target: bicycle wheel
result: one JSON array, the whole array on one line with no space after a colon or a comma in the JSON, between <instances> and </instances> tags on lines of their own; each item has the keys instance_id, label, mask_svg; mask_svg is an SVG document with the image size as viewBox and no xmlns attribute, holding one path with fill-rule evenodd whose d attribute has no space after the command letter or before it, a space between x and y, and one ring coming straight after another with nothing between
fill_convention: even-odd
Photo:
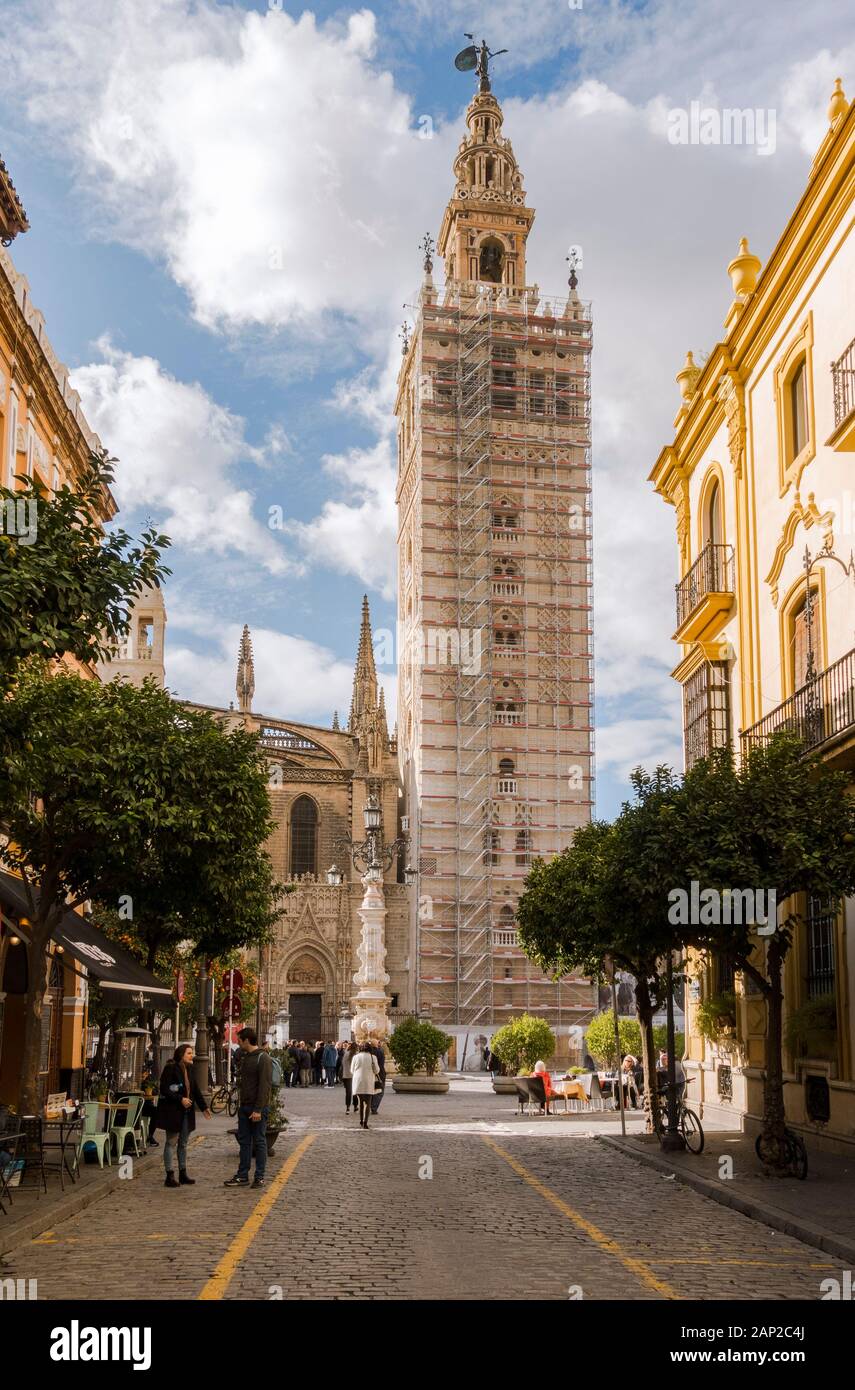
<instances>
[{"instance_id":1,"label":"bicycle wheel","mask_svg":"<svg viewBox=\"0 0 855 1390\"><path fill-rule=\"evenodd\" d=\"M232 1089L228 1096L227 1110L229 1117L234 1117L237 1115L239 1102L237 1089Z\"/></svg>"},{"instance_id":2,"label":"bicycle wheel","mask_svg":"<svg viewBox=\"0 0 855 1390\"><path fill-rule=\"evenodd\" d=\"M800 1136L787 1130L785 1144L785 1159L794 1176L800 1180L806 1180L808 1169L808 1157L806 1147Z\"/></svg>"},{"instance_id":3,"label":"bicycle wheel","mask_svg":"<svg viewBox=\"0 0 855 1390\"><path fill-rule=\"evenodd\" d=\"M213 1114L220 1114L225 1110L227 1103L228 1097L225 1089L221 1087L212 1094L210 1104L210 1108Z\"/></svg>"},{"instance_id":4,"label":"bicycle wheel","mask_svg":"<svg viewBox=\"0 0 855 1390\"><path fill-rule=\"evenodd\" d=\"M699 1154L703 1151L705 1139L701 1123L694 1111L684 1106L681 1111L680 1124L682 1134L688 1150L694 1154Z\"/></svg>"}]
</instances>

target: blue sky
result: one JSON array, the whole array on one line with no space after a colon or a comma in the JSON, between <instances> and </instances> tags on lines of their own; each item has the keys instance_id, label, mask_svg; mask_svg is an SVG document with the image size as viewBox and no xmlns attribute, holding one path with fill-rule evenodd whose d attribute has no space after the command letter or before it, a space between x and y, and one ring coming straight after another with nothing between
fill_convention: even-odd
<instances>
[{"instance_id":1,"label":"blue sky","mask_svg":"<svg viewBox=\"0 0 855 1390\"><path fill-rule=\"evenodd\" d=\"M369 592L375 626L394 627L394 520L391 417L400 320L419 280L419 238L438 229L473 80L452 67L468 29L511 52L496 62L494 84L537 217L530 244L530 275L548 292L562 292L567 246L583 246L582 289L595 312L594 413L598 812L615 813L635 762L680 761L680 703L670 677L676 552L672 516L645 481L658 450L670 438L678 397L673 378L689 347L703 353L718 338L730 298L725 268L744 234L764 261L804 185L835 76L855 88L855 44L839 3L677 4L403 0L362 8L158 0L4 0L0 147L33 225L12 247L60 357L70 365L89 421L120 460L116 483L124 524L134 529L149 515L173 534L166 678L179 695L220 705L232 698L238 634L245 621L254 629L258 708L319 724L347 709L362 592ZM667 111L693 102L775 111L775 152L765 156L752 147L674 146L667 139ZM394 709L394 669L382 671Z\"/></svg>"}]
</instances>

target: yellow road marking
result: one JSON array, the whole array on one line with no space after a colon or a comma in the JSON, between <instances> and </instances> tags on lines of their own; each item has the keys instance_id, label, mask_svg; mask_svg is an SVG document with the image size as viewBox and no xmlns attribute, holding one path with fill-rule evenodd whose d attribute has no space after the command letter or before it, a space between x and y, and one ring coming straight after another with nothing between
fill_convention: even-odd
<instances>
[{"instance_id":1,"label":"yellow road marking","mask_svg":"<svg viewBox=\"0 0 855 1390\"><path fill-rule=\"evenodd\" d=\"M628 1271L632 1273L644 1284L668 1300L680 1300L681 1296L671 1285L654 1275L645 1262L631 1256L622 1246L589 1221L531 1173L510 1154L489 1138L483 1136L485 1143L490 1147L536 1192L565 1216L603 1251L616 1257Z\"/></svg>"},{"instance_id":2,"label":"yellow road marking","mask_svg":"<svg viewBox=\"0 0 855 1390\"><path fill-rule=\"evenodd\" d=\"M211 1278L206 1283L198 1296L198 1300L217 1300L222 1298L240 1262L248 1251L283 1188L294 1172L304 1154L317 1137L316 1133L305 1137L290 1156L271 1184L267 1192L262 1196L218 1263Z\"/></svg>"}]
</instances>

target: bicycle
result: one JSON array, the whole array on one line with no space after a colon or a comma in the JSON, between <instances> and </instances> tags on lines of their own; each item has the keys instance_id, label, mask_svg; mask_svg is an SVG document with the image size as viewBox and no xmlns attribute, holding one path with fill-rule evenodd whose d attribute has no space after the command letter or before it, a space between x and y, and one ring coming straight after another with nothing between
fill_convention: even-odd
<instances>
[{"instance_id":1,"label":"bicycle","mask_svg":"<svg viewBox=\"0 0 855 1390\"><path fill-rule=\"evenodd\" d=\"M808 1172L808 1156L805 1144L800 1136L785 1128L784 1132L783 1149L784 1166L799 1180L805 1180ZM764 1163L775 1163L777 1156L775 1141L768 1142L762 1129L755 1138L755 1152L759 1160Z\"/></svg>"},{"instance_id":2,"label":"bicycle","mask_svg":"<svg viewBox=\"0 0 855 1390\"><path fill-rule=\"evenodd\" d=\"M225 1110L231 1118L237 1115L239 1103L239 1091L238 1082L235 1077L230 1083L224 1082L212 1093L210 1107L213 1114L220 1114Z\"/></svg>"},{"instance_id":3,"label":"bicycle","mask_svg":"<svg viewBox=\"0 0 855 1390\"><path fill-rule=\"evenodd\" d=\"M703 1152L705 1141L705 1135L698 1115L687 1104L681 1096L677 1102L677 1124L688 1151L696 1155ZM668 1131L667 1089L657 1095L652 1117L655 1131L660 1142Z\"/></svg>"}]
</instances>

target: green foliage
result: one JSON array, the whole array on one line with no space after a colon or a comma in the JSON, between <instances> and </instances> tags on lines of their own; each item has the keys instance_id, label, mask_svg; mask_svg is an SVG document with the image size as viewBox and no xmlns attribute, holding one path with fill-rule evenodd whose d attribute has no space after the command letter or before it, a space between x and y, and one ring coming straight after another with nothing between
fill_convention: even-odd
<instances>
[{"instance_id":1,"label":"green foliage","mask_svg":"<svg viewBox=\"0 0 855 1390\"><path fill-rule=\"evenodd\" d=\"M659 1024L653 1026L653 1034L654 1046L658 1051L667 1050L667 1024ZM675 1030L675 1057L679 1059L683 1054L685 1050L685 1036L682 1032Z\"/></svg>"},{"instance_id":2,"label":"green foliage","mask_svg":"<svg viewBox=\"0 0 855 1390\"><path fill-rule=\"evenodd\" d=\"M6 749L5 776L0 777L0 818L10 837L0 844L0 865L20 872L31 903L30 979L24 1049L31 1106L39 1040L43 962L52 927L67 908L92 898L118 917L120 903L133 914L121 926L144 947L143 960L153 969L160 953L190 939L197 955L214 957L249 942L265 939L276 916L276 888L264 846L272 828L266 767L254 737L241 729L228 731L207 714L186 710L149 680L139 688L121 680L104 685L61 670L51 677L38 663L23 667L11 693L0 701L0 749Z\"/></svg>"},{"instance_id":3,"label":"green foliage","mask_svg":"<svg viewBox=\"0 0 855 1390\"><path fill-rule=\"evenodd\" d=\"M704 1038L714 1043L731 1033L736 1028L737 1012L736 997L734 991L725 991L702 1000L698 1005L695 1017L697 1032Z\"/></svg>"},{"instance_id":4,"label":"green foliage","mask_svg":"<svg viewBox=\"0 0 855 1390\"><path fill-rule=\"evenodd\" d=\"M555 1053L556 1039L547 1021L526 1013L505 1025L494 1034L490 1043L491 1052L512 1072L518 1073L523 1067L530 1071L538 1060L546 1061Z\"/></svg>"},{"instance_id":5,"label":"green foliage","mask_svg":"<svg viewBox=\"0 0 855 1390\"><path fill-rule=\"evenodd\" d=\"M160 564L160 555L170 542L150 528L136 545L125 531L118 528L105 535L101 519L107 503L115 462L103 452L90 455L73 486L66 485L49 498L42 497L33 480L19 475L20 491L0 487L0 509L8 499L35 507L37 530L32 544L24 544L11 535L0 533L0 691L8 689L21 662L32 656L54 660L68 653L87 665L107 656L127 631L129 605L145 585L158 583L169 572Z\"/></svg>"},{"instance_id":6,"label":"green foliage","mask_svg":"<svg viewBox=\"0 0 855 1390\"><path fill-rule=\"evenodd\" d=\"M835 998L831 993L804 1002L800 1007L788 1014L785 1027L785 1039L788 1050L794 1055L818 1058L827 1058L835 1054L837 1038L837 1011Z\"/></svg>"},{"instance_id":7,"label":"green foliage","mask_svg":"<svg viewBox=\"0 0 855 1390\"><path fill-rule=\"evenodd\" d=\"M411 1076L418 1070L433 1076L440 1059L453 1043L452 1038L427 1021L409 1017L401 1021L392 1033L388 1044L389 1050L402 1074Z\"/></svg>"},{"instance_id":8,"label":"green foliage","mask_svg":"<svg viewBox=\"0 0 855 1390\"><path fill-rule=\"evenodd\" d=\"M598 1061L609 1067L613 1067L621 1060L617 1057L615 1041L614 1016L613 1010L609 1009L596 1015L586 1031L585 1038L588 1051ZM628 1053L638 1057L641 1052L641 1030L637 1019L618 1018L621 1058Z\"/></svg>"}]
</instances>

